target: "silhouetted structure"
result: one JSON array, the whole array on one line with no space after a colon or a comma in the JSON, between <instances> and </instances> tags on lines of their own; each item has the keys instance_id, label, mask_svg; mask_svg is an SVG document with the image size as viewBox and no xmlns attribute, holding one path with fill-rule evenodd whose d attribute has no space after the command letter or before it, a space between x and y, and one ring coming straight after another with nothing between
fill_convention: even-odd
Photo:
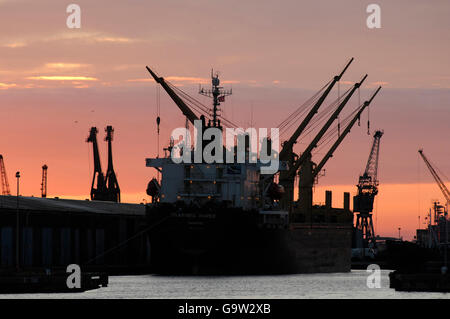
<instances>
[{"instance_id":1,"label":"silhouetted structure","mask_svg":"<svg viewBox=\"0 0 450 319\"><path fill-rule=\"evenodd\" d=\"M41 196L42 198L46 198L47 196L47 171L48 167L45 163L42 167L42 174L41 191Z\"/></svg>"},{"instance_id":2,"label":"silhouetted structure","mask_svg":"<svg viewBox=\"0 0 450 319\"><path fill-rule=\"evenodd\" d=\"M11 195L8 181L5 167L3 157L4 156L0 155L0 169L1 179L2 195Z\"/></svg>"},{"instance_id":3,"label":"silhouetted structure","mask_svg":"<svg viewBox=\"0 0 450 319\"><path fill-rule=\"evenodd\" d=\"M106 174L106 186L107 190L108 200L116 202L120 202L120 190L116 176L113 166L112 153L112 146L113 134L114 130L111 126L107 126L105 130L107 134L105 139L108 143L108 166Z\"/></svg>"},{"instance_id":4,"label":"silhouetted structure","mask_svg":"<svg viewBox=\"0 0 450 319\"><path fill-rule=\"evenodd\" d=\"M109 201L120 202L120 190L114 169L113 170L112 151L111 143L113 138L113 130L112 126L108 126L105 130L107 134L105 139L108 143L108 165L107 172L105 177L102 170L96 134L97 135L98 131L96 127L91 128L89 137L87 138L87 142L91 142L93 145L94 173L91 188L91 199L94 200Z\"/></svg>"},{"instance_id":5,"label":"silhouetted structure","mask_svg":"<svg viewBox=\"0 0 450 319\"><path fill-rule=\"evenodd\" d=\"M378 187L379 183L377 179L378 164L379 154L380 140L383 134L383 131L375 131L374 138L370 154L363 175L359 177L359 181L357 186L358 190L358 194L354 198L354 213L357 213L356 225L356 229L361 231L361 236L362 234L364 244L372 243L375 244L375 237L372 218L373 205L374 199L378 192Z\"/></svg>"}]
</instances>

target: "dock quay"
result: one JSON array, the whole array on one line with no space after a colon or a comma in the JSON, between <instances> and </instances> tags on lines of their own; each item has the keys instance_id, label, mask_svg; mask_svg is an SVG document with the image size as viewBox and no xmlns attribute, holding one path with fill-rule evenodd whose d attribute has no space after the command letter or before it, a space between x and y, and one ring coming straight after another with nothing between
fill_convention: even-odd
<instances>
[{"instance_id":1,"label":"dock quay","mask_svg":"<svg viewBox=\"0 0 450 319\"><path fill-rule=\"evenodd\" d=\"M145 234L145 206L141 204L127 204L114 202L16 196L0 196L0 276L5 283L10 276L12 281L18 279L7 274L11 274L11 270L19 271L23 278L43 282L48 278L44 274L49 271L54 275L61 273L65 273L66 267L71 264L79 265L83 273L87 273L124 274L142 273L148 271L150 260L150 247Z\"/></svg>"}]
</instances>

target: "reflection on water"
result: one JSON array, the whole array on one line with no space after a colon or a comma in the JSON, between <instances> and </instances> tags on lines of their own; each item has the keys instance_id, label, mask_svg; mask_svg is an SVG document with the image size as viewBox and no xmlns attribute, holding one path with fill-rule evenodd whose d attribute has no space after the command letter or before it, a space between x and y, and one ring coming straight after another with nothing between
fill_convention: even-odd
<instances>
[{"instance_id":1,"label":"reflection on water","mask_svg":"<svg viewBox=\"0 0 450 319\"><path fill-rule=\"evenodd\" d=\"M0 298L168 298L172 299L183 298L297 298L407 298L450 298L450 294L440 293L419 293L397 292L389 288L388 270L382 270L381 288L368 288L366 284L368 273L364 270L354 270L349 273L288 275L270 276L207 276L199 277L146 275L136 276L124 276L110 277L108 287L82 293L56 294L36 294L0 295Z\"/></svg>"}]
</instances>

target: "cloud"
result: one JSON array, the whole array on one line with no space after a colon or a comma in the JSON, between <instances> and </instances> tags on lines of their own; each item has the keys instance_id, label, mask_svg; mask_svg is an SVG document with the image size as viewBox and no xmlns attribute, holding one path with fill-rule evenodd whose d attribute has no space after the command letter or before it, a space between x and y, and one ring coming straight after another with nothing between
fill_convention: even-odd
<instances>
[{"instance_id":1,"label":"cloud","mask_svg":"<svg viewBox=\"0 0 450 319\"><path fill-rule=\"evenodd\" d=\"M89 66L88 64L70 63L46 63L45 66L46 68L55 69L70 69L81 68Z\"/></svg>"},{"instance_id":2,"label":"cloud","mask_svg":"<svg viewBox=\"0 0 450 319\"><path fill-rule=\"evenodd\" d=\"M27 45L23 42L14 42L12 43L8 43L3 45L3 47L12 48L19 48L24 47Z\"/></svg>"},{"instance_id":3,"label":"cloud","mask_svg":"<svg viewBox=\"0 0 450 319\"><path fill-rule=\"evenodd\" d=\"M10 88L17 87L17 84L13 83L1 83L0 81L0 90L5 90Z\"/></svg>"},{"instance_id":4,"label":"cloud","mask_svg":"<svg viewBox=\"0 0 450 319\"><path fill-rule=\"evenodd\" d=\"M32 45L38 43L46 43L60 41L64 40L77 41L75 40L82 41L89 43L107 43L128 44L138 42L143 42L144 40L135 38L131 38L113 35L100 32L85 32L83 31L75 32L71 31L68 31L50 35L42 36L27 36L26 39L18 41L9 39L9 42L1 41L5 43L0 44L1 47L14 48L19 48Z\"/></svg>"},{"instance_id":5,"label":"cloud","mask_svg":"<svg viewBox=\"0 0 450 319\"><path fill-rule=\"evenodd\" d=\"M44 75L46 76L35 76L27 77L27 79L34 80L41 80L60 81L97 81L98 79L93 77L77 76L48 76Z\"/></svg>"},{"instance_id":6,"label":"cloud","mask_svg":"<svg viewBox=\"0 0 450 319\"><path fill-rule=\"evenodd\" d=\"M237 80L224 80L226 81L221 81L221 83L226 84L237 84L241 82Z\"/></svg>"},{"instance_id":7,"label":"cloud","mask_svg":"<svg viewBox=\"0 0 450 319\"><path fill-rule=\"evenodd\" d=\"M196 83L205 84L209 83L210 80L205 78L194 77L174 76L167 76L169 77L164 77L165 80L175 82L183 82ZM155 81L151 78L139 78L137 79L130 79L126 81L128 82L151 82ZM221 82L224 83L239 83L237 82L233 82L230 81L226 82Z\"/></svg>"},{"instance_id":8,"label":"cloud","mask_svg":"<svg viewBox=\"0 0 450 319\"><path fill-rule=\"evenodd\" d=\"M375 81L377 82L372 82L371 85L375 86L384 85L388 85L389 83L390 82L382 81Z\"/></svg>"},{"instance_id":9,"label":"cloud","mask_svg":"<svg viewBox=\"0 0 450 319\"><path fill-rule=\"evenodd\" d=\"M129 38L121 37L97 37L94 39L98 42L102 42L119 43L128 43L135 42L138 40Z\"/></svg>"},{"instance_id":10,"label":"cloud","mask_svg":"<svg viewBox=\"0 0 450 319\"><path fill-rule=\"evenodd\" d=\"M136 79L128 79L127 82L154 82L154 79L150 78L140 78Z\"/></svg>"}]
</instances>

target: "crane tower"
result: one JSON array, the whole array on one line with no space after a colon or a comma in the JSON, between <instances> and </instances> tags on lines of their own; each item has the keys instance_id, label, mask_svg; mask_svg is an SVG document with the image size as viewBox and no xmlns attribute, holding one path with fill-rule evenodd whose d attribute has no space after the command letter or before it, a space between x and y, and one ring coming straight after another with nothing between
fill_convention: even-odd
<instances>
[{"instance_id":1,"label":"crane tower","mask_svg":"<svg viewBox=\"0 0 450 319\"><path fill-rule=\"evenodd\" d=\"M357 213L356 225L356 229L360 230L362 234L363 240L366 244L370 242L374 243L375 237L372 216L374 198L378 193L378 187L379 183L377 177L380 142L380 140L383 134L383 131L376 131L374 137L372 146L365 170L362 176L359 177L359 181L357 185L358 192L356 196L354 196L354 213Z\"/></svg>"},{"instance_id":2,"label":"crane tower","mask_svg":"<svg viewBox=\"0 0 450 319\"><path fill-rule=\"evenodd\" d=\"M0 155L0 169L1 179L2 195L11 195L8 181L5 168L3 157L4 156Z\"/></svg>"},{"instance_id":3,"label":"crane tower","mask_svg":"<svg viewBox=\"0 0 450 319\"><path fill-rule=\"evenodd\" d=\"M47 171L48 167L45 163L42 167L42 174L41 191L41 196L42 198L46 198L47 194Z\"/></svg>"}]
</instances>

